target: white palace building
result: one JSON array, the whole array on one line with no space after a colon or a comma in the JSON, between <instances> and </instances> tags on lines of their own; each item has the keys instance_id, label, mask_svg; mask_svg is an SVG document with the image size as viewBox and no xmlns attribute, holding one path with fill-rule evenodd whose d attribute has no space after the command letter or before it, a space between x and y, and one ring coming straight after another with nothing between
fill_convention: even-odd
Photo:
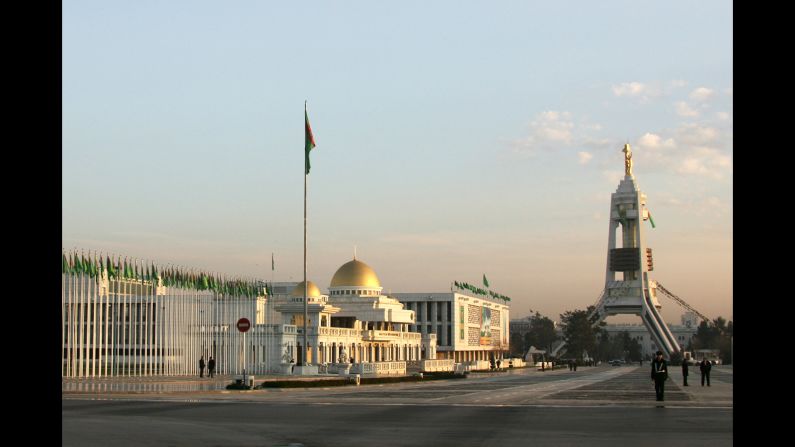
<instances>
[{"instance_id":1,"label":"white palace building","mask_svg":"<svg viewBox=\"0 0 795 447\"><path fill-rule=\"evenodd\" d=\"M346 372L365 374L405 374L412 371L452 371L459 362L466 370L479 365L478 360L500 355L508 346L508 307L461 294L407 294L401 299L386 295L375 272L367 264L355 259L342 265L333 276L326 295L310 280L307 287L307 344L304 348L304 283L276 283L269 287L263 282L222 279L218 276L188 270L160 269L137 262L92 260L73 254L64 258L62 297L62 377L198 375L199 359L215 357L217 374L258 374L289 373L304 360L322 373ZM482 306L488 307L491 326L482 332L482 322L469 307L477 303L477 316L483 316ZM242 334L235 325L243 317L251 322L250 330ZM465 310L459 318L467 318L467 324L450 317L455 307ZM443 324L431 324L434 319Z\"/></svg>"}]
</instances>

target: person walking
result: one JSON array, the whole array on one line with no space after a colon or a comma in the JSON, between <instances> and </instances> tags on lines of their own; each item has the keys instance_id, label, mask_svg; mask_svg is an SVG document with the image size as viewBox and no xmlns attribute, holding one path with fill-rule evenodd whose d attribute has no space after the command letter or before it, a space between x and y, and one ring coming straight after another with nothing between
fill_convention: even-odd
<instances>
[{"instance_id":1,"label":"person walking","mask_svg":"<svg viewBox=\"0 0 795 447\"><path fill-rule=\"evenodd\" d=\"M682 378L683 382L682 386L688 386L687 383L687 375L690 369L690 362L686 359L682 359Z\"/></svg>"},{"instance_id":2,"label":"person walking","mask_svg":"<svg viewBox=\"0 0 795 447\"><path fill-rule=\"evenodd\" d=\"M667 363L663 357L662 351L656 351L656 358L652 361L651 368L651 378L655 385L656 399L658 401L664 401L664 384L668 377Z\"/></svg>"},{"instance_id":3,"label":"person walking","mask_svg":"<svg viewBox=\"0 0 795 447\"><path fill-rule=\"evenodd\" d=\"M208 361L207 365L208 369L208 376L211 378L215 377L214 376L215 365L215 361L214 357L211 356Z\"/></svg>"},{"instance_id":4,"label":"person walking","mask_svg":"<svg viewBox=\"0 0 795 447\"><path fill-rule=\"evenodd\" d=\"M199 362L199 366L200 378L204 377L203 376L205 364L205 361L203 355L200 358Z\"/></svg>"},{"instance_id":5,"label":"person walking","mask_svg":"<svg viewBox=\"0 0 795 447\"><path fill-rule=\"evenodd\" d=\"M701 380L701 385L704 386L706 377L706 382L707 386L710 386L710 380L711 362L705 358L700 362Z\"/></svg>"},{"instance_id":6,"label":"person walking","mask_svg":"<svg viewBox=\"0 0 795 447\"><path fill-rule=\"evenodd\" d=\"M684 358L682 362L683 387L684 386L688 386L687 380L689 371L689 363L687 358Z\"/></svg>"}]
</instances>

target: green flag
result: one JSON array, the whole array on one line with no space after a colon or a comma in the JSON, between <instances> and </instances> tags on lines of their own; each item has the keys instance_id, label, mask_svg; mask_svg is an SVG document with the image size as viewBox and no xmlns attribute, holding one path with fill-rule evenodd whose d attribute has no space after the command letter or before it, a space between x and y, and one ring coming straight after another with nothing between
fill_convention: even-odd
<instances>
[{"instance_id":1,"label":"green flag","mask_svg":"<svg viewBox=\"0 0 795 447\"><path fill-rule=\"evenodd\" d=\"M486 277L485 272L483 275L483 282L485 287L489 287L489 283Z\"/></svg>"},{"instance_id":2,"label":"green flag","mask_svg":"<svg viewBox=\"0 0 795 447\"><path fill-rule=\"evenodd\" d=\"M69 263L67 260L65 253L62 253L62 273L70 273L70 270Z\"/></svg>"},{"instance_id":3,"label":"green flag","mask_svg":"<svg viewBox=\"0 0 795 447\"><path fill-rule=\"evenodd\" d=\"M74 264L74 268L75 272L79 273L83 273L83 265L82 265L80 257L75 253L74 258L75 259Z\"/></svg>"},{"instance_id":4,"label":"green flag","mask_svg":"<svg viewBox=\"0 0 795 447\"><path fill-rule=\"evenodd\" d=\"M308 120L308 115L306 109L306 101L305 104L305 174L309 175L310 169L310 159L309 155L312 148L316 146L310 124Z\"/></svg>"},{"instance_id":5,"label":"green flag","mask_svg":"<svg viewBox=\"0 0 795 447\"><path fill-rule=\"evenodd\" d=\"M650 212L648 212L648 214L649 220L652 226L652 228L656 228L654 221Z\"/></svg>"}]
</instances>

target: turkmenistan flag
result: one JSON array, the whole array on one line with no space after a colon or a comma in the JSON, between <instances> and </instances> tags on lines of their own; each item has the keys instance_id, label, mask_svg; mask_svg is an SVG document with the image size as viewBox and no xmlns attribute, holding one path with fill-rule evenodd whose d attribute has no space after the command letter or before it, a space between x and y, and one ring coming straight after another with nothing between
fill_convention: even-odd
<instances>
[{"instance_id":1,"label":"turkmenistan flag","mask_svg":"<svg viewBox=\"0 0 795 447\"><path fill-rule=\"evenodd\" d=\"M75 253L74 254L74 261L73 263L74 267L74 271L78 273L83 273L83 267L79 256Z\"/></svg>"},{"instance_id":2,"label":"turkmenistan flag","mask_svg":"<svg viewBox=\"0 0 795 447\"><path fill-rule=\"evenodd\" d=\"M485 287L489 287L489 284L485 274L484 272L483 277L483 282Z\"/></svg>"},{"instance_id":3,"label":"turkmenistan flag","mask_svg":"<svg viewBox=\"0 0 795 447\"><path fill-rule=\"evenodd\" d=\"M309 174L310 170L310 161L309 154L312 148L316 146L310 124L308 120L308 116L306 108L306 101L305 104L305 174Z\"/></svg>"},{"instance_id":4,"label":"turkmenistan flag","mask_svg":"<svg viewBox=\"0 0 795 447\"><path fill-rule=\"evenodd\" d=\"M648 214L649 220L652 226L652 228L656 228L654 221L650 212L648 212Z\"/></svg>"}]
</instances>

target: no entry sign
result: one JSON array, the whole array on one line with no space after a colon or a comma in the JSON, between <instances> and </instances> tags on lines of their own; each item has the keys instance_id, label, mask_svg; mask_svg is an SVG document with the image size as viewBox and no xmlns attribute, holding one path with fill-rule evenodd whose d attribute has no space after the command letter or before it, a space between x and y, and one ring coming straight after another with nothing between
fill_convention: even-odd
<instances>
[{"instance_id":1,"label":"no entry sign","mask_svg":"<svg viewBox=\"0 0 795 447\"><path fill-rule=\"evenodd\" d=\"M251 325L250 321L246 318L242 318L238 320L237 325L237 329L241 332L245 333L246 332L250 329Z\"/></svg>"}]
</instances>

